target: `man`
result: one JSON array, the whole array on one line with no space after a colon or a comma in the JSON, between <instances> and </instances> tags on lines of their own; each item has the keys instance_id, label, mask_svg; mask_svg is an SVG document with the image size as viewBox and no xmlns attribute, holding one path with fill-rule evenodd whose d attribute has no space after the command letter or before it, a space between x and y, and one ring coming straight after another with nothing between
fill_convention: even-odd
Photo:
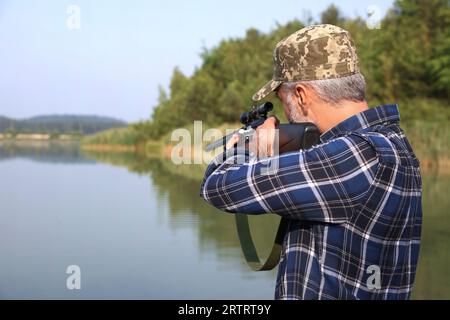
<instances>
[{"instance_id":1,"label":"man","mask_svg":"<svg viewBox=\"0 0 450 320\"><path fill-rule=\"evenodd\" d=\"M334 25L316 25L298 31L278 43L274 51L274 78L253 96L254 101L261 100L274 90L282 103L289 122L311 121L321 130L320 144L306 150L273 157L273 140L260 138L262 130L274 131L278 120L271 116L258 130L258 153L271 159L277 158L278 170L270 174L261 172L267 159L254 160L237 165L231 156L223 163L213 161L207 169L201 192L204 199L214 206L225 211L241 214L275 213L290 220L284 242L278 272L275 299L408 299L412 291L419 251L421 224L421 179L418 161L399 125L399 113L396 105L384 105L369 109L365 100L365 81L360 73L355 46L348 32ZM238 141L236 136L230 145Z\"/></svg>"}]
</instances>

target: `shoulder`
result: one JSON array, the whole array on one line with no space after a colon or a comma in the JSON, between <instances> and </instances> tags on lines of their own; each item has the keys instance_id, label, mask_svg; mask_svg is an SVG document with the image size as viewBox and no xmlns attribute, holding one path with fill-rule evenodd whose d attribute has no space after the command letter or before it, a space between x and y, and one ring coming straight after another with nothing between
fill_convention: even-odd
<instances>
[{"instance_id":1,"label":"shoulder","mask_svg":"<svg viewBox=\"0 0 450 320\"><path fill-rule=\"evenodd\" d=\"M315 168L327 168L341 172L350 170L350 168L355 169L362 166L365 166L370 163L371 165L378 162L378 155L376 150L370 142L365 138L358 135L349 134L344 136L333 139L324 143L318 144L306 150L284 154L280 156L280 163L282 167L298 164L302 167Z\"/></svg>"},{"instance_id":2,"label":"shoulder","mask_svg":"<svg viewBox=\"0 0 450 320\"><path fill-rule=\"evenodd\" d=\"M366 141L371 147L377 155L380 162L387 163L397 164L401 162L399 155L399 149L402 149L404 144L400 142L401 138L395 132L391 132L388 130L380 132L375 130L371 130L368 128L367 130L357 131L352 133L352 136L357 136Z\"/></svg>"},{"instance_id":3,"label":"shoulder","mask_svg":"<svg viewBox=\"0 0 450 320\"><path fill-rule=\"evenodd\" d=\"M316 159L321 162L324 158L328 158L332 161L339 160L344 160L355 157L366 159L371 159L377 156L376 150L368 140L368 139L360 135L351 133L347 135L339 137L322 144L317 145L312 148L305 151L304 154L310 160Z\"/></svg>"}]
</instances>

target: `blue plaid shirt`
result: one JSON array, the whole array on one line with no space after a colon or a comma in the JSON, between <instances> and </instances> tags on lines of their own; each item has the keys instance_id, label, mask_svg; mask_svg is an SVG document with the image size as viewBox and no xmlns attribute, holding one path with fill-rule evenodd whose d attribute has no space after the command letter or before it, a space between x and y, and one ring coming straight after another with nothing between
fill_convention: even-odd
<instances>
[{"instance_id":1,"label":"blue plaid shirt","mask_svg":"<svg viewBox=\"0 0 450 320\"><path fill-rule=\"evenodd\" d=\"M321 135L321 144L307 150L280 155L268 159L278 161L278 170L270 174L261 173L268 160L252 161L237 165L234 157L229 157L226 162L213 161L207 169L201 192L202 197L209 203L226 212L250 214L275 213L289 220L289 228L284 239L275 292L275 299L408 299L411 294L418 259L422 218L421 197L421 178L418 161L400 126L397 105L385 105L370 109L351 117Z\"/></svg>"}]
</instances>

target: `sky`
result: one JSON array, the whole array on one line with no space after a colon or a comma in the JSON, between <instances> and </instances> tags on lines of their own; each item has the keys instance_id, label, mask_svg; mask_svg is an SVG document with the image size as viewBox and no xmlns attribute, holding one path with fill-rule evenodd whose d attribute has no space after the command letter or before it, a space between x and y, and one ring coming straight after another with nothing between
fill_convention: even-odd
<instances>
[{"instance_id":1,"label":"sky","mask_svg":"<svg viewBox=\"0 0 450 320\"><path fill-rule=\"evenodd\" d=\"M158 97L158 87L168 88L173 69L178 66L184 74L189 75L201 64L200 54L205 47L209 49L219 44L221 40L232 37L244 37L247 29L252 27L264 32L274 29L277 23L283 24L294 19L304 19L308 13L317 21L321 12L334 2L347 17L367 17L368 8L376 8L376 14L383 16L392 4L394 0L354 0L328 1L324 0L306 1L293 0L281 1L255 0L248 1L240 0L215 1L199 0L166 0L162 1L144 0L59 0L0 0L0 115L16 118L25 118L42 114L94 114L114 117L130 122L149 119Z\"/></svg>"}]
</instances>

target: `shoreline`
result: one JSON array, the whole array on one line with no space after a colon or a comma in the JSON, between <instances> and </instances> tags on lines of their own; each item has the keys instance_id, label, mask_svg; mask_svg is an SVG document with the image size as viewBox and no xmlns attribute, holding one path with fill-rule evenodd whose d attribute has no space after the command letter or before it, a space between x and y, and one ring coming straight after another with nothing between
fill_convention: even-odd
<instances>
[{"instance_id":1,"label":"shoreline","mask_svg":"<svg viewBox=\"0 0 450 320\"><path fill-rule=\"evenodd\" d=\"M151 142L141 146L118 145L100 144L89 144L81 145L80 148L89 151L101 153L129 153L131 152L143 155L150 158L157 156L163 159L170 160L172 152L173 145L169 144L160 144L156 142ZM446 157L437 157L437 159L427 156L423 156L417 155L420 162L420 169L425 173L434 172L444 174L450 174L450 159ZM202 154L205 158L203 159L210 159L210 154L203 151ZM195 160L192 154L191 156L191 162Z\"/></svg>"},{"instance_id":2,"label":"shoreline","mask_svg":"<svg viewBox=\"0 0 450 320\"><path fill-rule=\"evenodd\" d=\"M53 141L80 141L82 137L73 135L65 134L54 136L52 134L22 133L14 135L0 133L0 142L9 142L24 141L28 141L32 142L34 141L38 142Z\"/></svg>"},{"instance_id":3,"label":"shoreline","mask_svg":"<svg viewBox=\"0 0 450 320\"><path fill-rule=\"evenodd\" d=\"M129 153L131 152L136 153L138 152L138 148L136 146L124 145L99 144L83 144L79 147L83 150L91 151L92 152L107 153L111 152L116 153Z\"/></svg>"}]
</instances>

